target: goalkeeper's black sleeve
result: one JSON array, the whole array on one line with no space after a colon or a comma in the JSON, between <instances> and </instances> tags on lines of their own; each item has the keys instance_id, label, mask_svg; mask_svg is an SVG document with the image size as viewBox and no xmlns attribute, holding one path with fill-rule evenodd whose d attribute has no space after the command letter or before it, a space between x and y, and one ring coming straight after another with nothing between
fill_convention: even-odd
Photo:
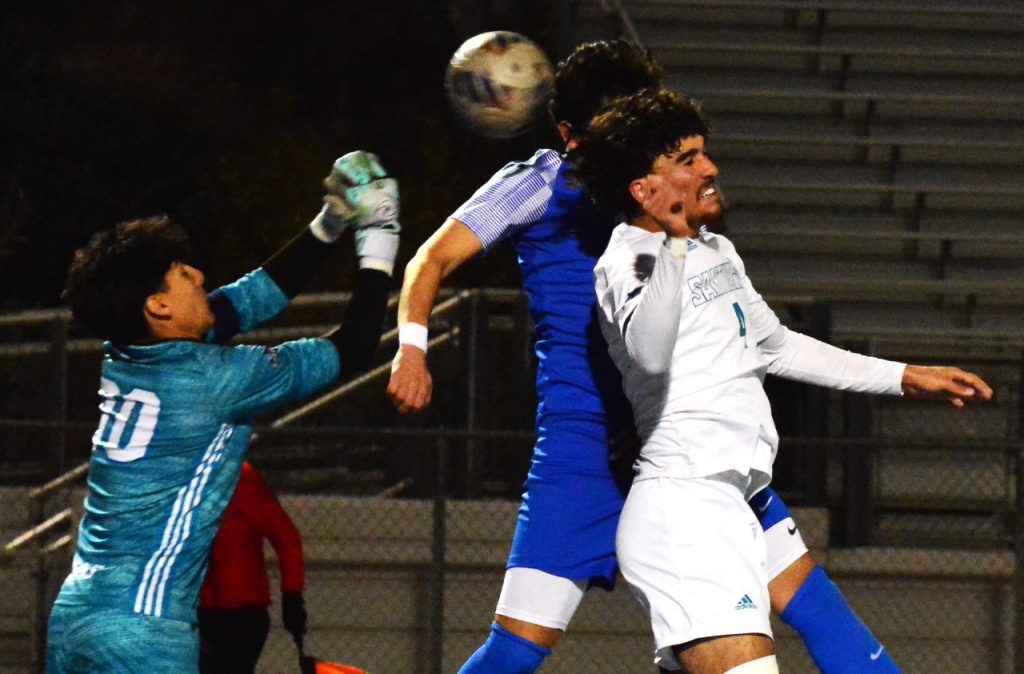
<instances>
[{"instance_id":1,"label":"goalkeeper's black sleeve","mask_svg":"<svg viewBox=\"0 0 1024 674\"><path fill-rule=\"evenodd\" d=\"M262 268L289 299L294 298L308 282L315 271L331 249L331 245L316 238L307 227L264 262Z\"/></svg>"},{"instance_id":2,"label":"goalkeeper's black sleeve","mask_svg":"<svg viewBox=\"0 0 1024 674\"><path fill-rule=\"evenodd\" d=\"M338 352L341 370L340 377L346 379L368 368L371 362L382 333L392 277L383 271L362 267L358 272L352 297L345 311L341 326L325 336L333 342Z\"/></svg>"},{"instance_id":3,"label":"goalkeeper's black sleeve","mask_svg":"<svg viewBox=\"0 0 1024 674\"><path fill-rule=\"evenodd\" d=\"M289 299L294 298L311 277L330 249L330 245L318 240L309 229L305 228L301 233L293 238L267 260L261 267ZM222 344L226 343L240 332L239 317L235 308L226 294L219 289L210 293L209 302L215 317L214 332L214 342Z\"/></svg>"}]
</instances>

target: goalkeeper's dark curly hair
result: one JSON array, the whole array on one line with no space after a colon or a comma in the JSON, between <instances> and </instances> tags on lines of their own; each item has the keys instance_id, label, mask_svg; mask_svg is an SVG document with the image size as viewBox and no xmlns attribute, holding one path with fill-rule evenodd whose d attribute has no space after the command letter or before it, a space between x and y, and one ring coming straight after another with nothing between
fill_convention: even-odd
<instances>
[{"instance_id":1,"label":"goalkeeper's dark curly hair","mask_svg":"<svg viewBox=\"0 0 1024 674\"><path fill-rule=\"evenodd\" d=\"M62 298L70 308L75 321L94 336L120 344L138 343L148 337L149 329L144 317L144 305L148 296L164 287L166 273L175 262L187 262L191 256L189 240L184 230L164 216L156 216L118 224L95 234L85 246L76 251L68 272Z\"/></svg>"},{"instance_id":2,"label":"goalkeeper's dark curly hair","mask_svg":"<svg viewBox=\"0 0 1024 674\"><path fill-rule=\"evenodd\" d=\"M571 176L582 185L598 206L610 212L622 213L631 219L638 212L639 206L629 192L629 183L649 174L658 155L674 153L684 138L698 135L708 137L709 127L698 103L667 90L646 90L613 101L594 118L578 138L578 145L567 154L572 165Z\"/></svg>"},{"instance_id":3,"label":"goalkeeper's dark curly hair","mask_svg":"<svg viewBox=\"0 0 1024 674\"><path fill-rule=\"evenodd\" d=\"M624 40L618 40L598 41L581 44L564 60L558 64L553 97L549 104L549 112L554 123L568 122L577 133L581 132L592 117L612 99L649 88L661 87L661 69L653 60L648 50Z\"/></svg>"}]
</instances>

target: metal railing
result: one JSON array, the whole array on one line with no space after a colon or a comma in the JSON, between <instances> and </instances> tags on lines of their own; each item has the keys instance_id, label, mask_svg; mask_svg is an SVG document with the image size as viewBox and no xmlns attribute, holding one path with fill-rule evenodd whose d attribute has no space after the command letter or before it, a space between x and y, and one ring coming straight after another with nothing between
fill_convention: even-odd
<instances>
[{"instance_id":1,"label":"metal railing","mask_svg":"<svg viewBox=\"0 0 1024 674\"><path fill-rule=\"evenodd\" d=\"M296 412L255 428L260 444L302 439L310 440L367 437L379 442L400 441L413 444L408 456L429 454L430 468L414 477L403 475L375 493L379 496L397 495L414 483L431 503L432 531L430 561L422 567L425 595L422 651L429 672L440 671L444 641L444 588L452 569L445 566L445 538L450 500L457 489L452 481L455 474L478 472L484 443L495 440L529 443L533 431L484 431L477 416L467 412L460 427L413 429L375 428L331 425L303 426L298 423L384 376L390 364L382 364L358 379L346 383ZM851 542L871 542L876 533L874 518L887 505L875 488L873 457L904 447L914 448L912 443L875 438L865 439L786 438L782 454L798 452L834 458L843 476L841 491L810 502L830 504L842 516L836 523ZM508 291L466 291L453 296L439 307L446 314L458 314L459 321L440 322L431 345L457 346L467 354L488 321L478 305L487 299L522 302L522 293ZM991 505L993 514L1005 524L1004 537L998 545L1024 549L1020 540L1024 525L1007 491L1007 498ZM48 520L37 518L31 531L20 537L16 548L26 551L38 543L39 550L46 550L45 531L51 534L67 524L67 515L58 513ZM12 420L0 420L0 426L19 429L47 427L58 433L92 427L92 423ZM1020 445L1008 440L1002 444L990 443L993 451L1005 451L1018 498L1020 491ZM811 461L806 483L788 495L797 503L806 502L805 494L812 484L823 486L828 482L827 466L819 470ZM83 472L68 473L33 491L35 500L77 483ZM467 383L480 375L467 368L459 381L467 380L460 410L482 406L476 398L485 394ZM340 461L354 447L337 449ZM788 297L785 302L811 301L805 298ZM868 345L869 353L883 348L879 344ZM384 337L393 343L395 331L391 330ZM1024 652L1024 637L1021 641L1016 653ZM464 489L458 493L467 496L473 489ZM1013 588L1024 587L1024 579ZM36 628L43 631L45 622ZM1024 598L1016 597L1023 606Z\"/></svg>"},{"instance_id":2,"label":"metal railing","mask_svg":"<svg viewBox=\"0 0 1024 674\"><path fill-rule=\"evenodd\" d=\"M74 508L65 507L49 517L45 516L47 499L56 492L75 482L87 473L87 466L79 466L74 469L29 492L27 498L29 521L35 524L5 544L0 552L0 568L13 562L19 556L30 555L29 563L34 585L30 642L34 661L39 672L44 671L48 611L46 607L49 599L47 593L52 575L49 562L52 557L69 549L74 543Z\"/></svg>"}]
</instances>

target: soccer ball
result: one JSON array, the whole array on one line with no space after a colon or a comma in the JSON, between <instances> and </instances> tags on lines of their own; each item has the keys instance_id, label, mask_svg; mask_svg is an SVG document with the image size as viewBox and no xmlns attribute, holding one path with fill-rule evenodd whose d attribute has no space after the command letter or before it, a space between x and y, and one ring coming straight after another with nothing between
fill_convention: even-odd
<instances>
[{"instance_id":1,"label":"soccer ball","mask_svg":"<svg viewBox=\"0 0 1024 674\"><path fill-rule=\"evenodd\" d=\"M491 138L510 138L526 132L543 114L545 105L553 91L554 71L548 58L536 44L520 34L507 31L493 31L474 36L462 44L451 58L446 72L445 87L448 100L453 110L473 131Z\"/></svg>"}]
</instances>

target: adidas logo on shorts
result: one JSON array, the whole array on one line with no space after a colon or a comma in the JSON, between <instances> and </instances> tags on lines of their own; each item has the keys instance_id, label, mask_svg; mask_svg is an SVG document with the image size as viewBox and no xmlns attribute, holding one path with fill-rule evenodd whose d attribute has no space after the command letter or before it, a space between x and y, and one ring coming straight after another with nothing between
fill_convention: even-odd
<instances>
[{"instance_id":1,"label":"adidas logo on shorts","mask_svg":"<svg viewBox=\"0 0 1024 674\"><path fill-rule=\"evenodd\" d=\"M750 599L749 595L744 594L735 607L736 610L751 609L757 609L757 605Z\"/></svg>"}]
</instances>

